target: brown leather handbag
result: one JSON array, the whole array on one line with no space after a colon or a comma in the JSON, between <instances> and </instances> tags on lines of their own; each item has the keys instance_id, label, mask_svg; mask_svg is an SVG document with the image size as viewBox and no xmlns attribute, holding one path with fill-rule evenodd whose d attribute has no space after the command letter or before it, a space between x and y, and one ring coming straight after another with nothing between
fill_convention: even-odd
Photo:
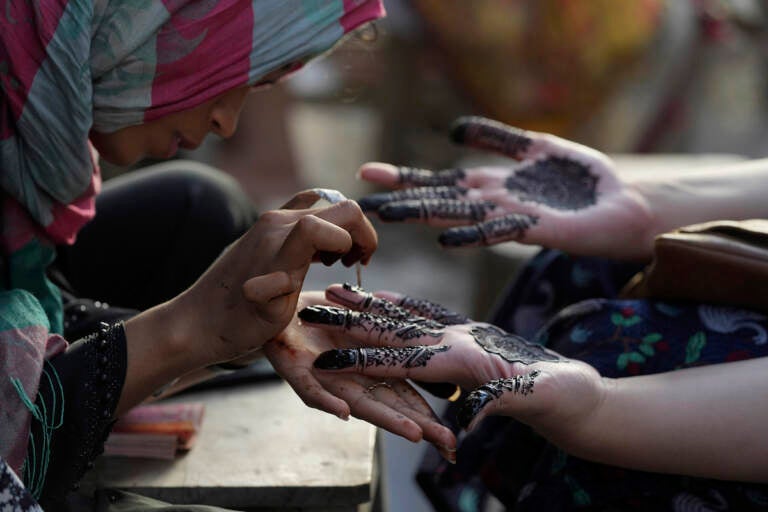
<instances>
[{"instance_id":1,"label":"brown leather handbag","mask_svg":"<svg viewBox=\"0 0 768 512\"><path fill-rule=\"evenodd\" d=\"M631 279L619 295L623 298L649 298L665 300L681 300L741 307L768 313L768 220L752 219L741 221L717 221L687 226L658 236L655 241L653 259L650 265Z\"/></svg>"}]
</instances>

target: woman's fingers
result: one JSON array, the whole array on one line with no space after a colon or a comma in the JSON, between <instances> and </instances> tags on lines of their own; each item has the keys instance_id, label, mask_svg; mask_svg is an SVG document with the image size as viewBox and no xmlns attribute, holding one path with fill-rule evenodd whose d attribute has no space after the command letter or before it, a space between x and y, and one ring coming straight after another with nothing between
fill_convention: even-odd
<instances>
[{"instance_id":1,"label":"woman's fingers","mask_svg":"<svg viewBox=\"0 0 768 512\"><path fill-rule=\"evenodd\" d=\"M249 279L243 283L242 288L243 294L247 300L257 303L266 303L276 298L291 294L301 289L301 280L293 278L290 273L283 271L277 271L271 273L254 277Z\"/></svg>"},{"instance_id":2,"label":"woman's fingers","mask_svg":"<svg viewBox=\"0 0 768 512\"><path fill-rule=\"evenodd\" d=\"M323 326L346 333L361 343L375 346L426 344L438 344L444 333L443 325L427 319L409 319L399 320L363 311L357 311L331 306L316 305L304 308L297 315L303 322Z\"/></svg>"},{"instance_id":3,"label":"woman's fingers","mask_svg":"<svg viewBox=\"0 0 768 512\"><path fill-rule=\"evenodd\" d=\"M346 230L352 238L352 245L342 258L342 263L348 266L358 261L366 265L378 246L378 238L375 230L356 202L349 200L344 200L317 211L314 215Z\"/></svg>"},{"instance_id":4,"label":"woman's fingers","mask_svg":"<svg viewBox=\"0 0 768 512\"><path fill-rule=\"evenodd\" d=\"M342 227L314 215L305 215L297 220L274 259L285 269L295 269L307 266L312 260L315 255L321 252L340 254L346 253L352 248L353 242L351 234Z\"/></svg>"},{"instance_id":5,"label":"woman's fingers","mask_svg":"<svg viewBox=\"0 0 768 512\"><path fill-rule=\"evenodd\" d=\"M510 415L523 406L521 402L534 393L536 381L541 373L538 369L528 373L515 376L511 378L493 380L472 391L463 402L457 414L459 425L466 430L471 430L486 416L496 414L506 414Z\"/></svg>"}]
</instances>

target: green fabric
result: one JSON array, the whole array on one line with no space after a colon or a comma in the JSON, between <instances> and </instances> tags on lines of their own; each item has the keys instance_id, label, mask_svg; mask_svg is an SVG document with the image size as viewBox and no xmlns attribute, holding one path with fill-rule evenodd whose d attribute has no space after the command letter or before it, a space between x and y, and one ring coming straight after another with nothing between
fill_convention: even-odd
<instances>
[{"instance_id":1,"label":"green fabric","mask_svg":"<svg viewBox=\"0 0 768 512\"><path fill-rule=\"evenodd\" d=\"M0 291L0 332L37 326L49 327L49 321L47 316L37 298L28 291L19 289Z\"/></svg>"},{"instance_id":2,"label":"green fabric","mask_svg":"<svg viewBox=\"0 0 768 512\"><path fill-rule=\"evenodd\" d=\"M50 332L63 334L63 308L60 290L48 278L46 272L48 267L56 257L55 250L52 246L44 245L37 239L33 239L31 242L9 256L7 261L8 267L7 275L10 282L3 283L5 288L9 290L26 290L33 294L38 303L32 311L37 311L41 305L47 318L46 322L36 321L35 325L48 325Z\"/></svg>"}]
</instances>

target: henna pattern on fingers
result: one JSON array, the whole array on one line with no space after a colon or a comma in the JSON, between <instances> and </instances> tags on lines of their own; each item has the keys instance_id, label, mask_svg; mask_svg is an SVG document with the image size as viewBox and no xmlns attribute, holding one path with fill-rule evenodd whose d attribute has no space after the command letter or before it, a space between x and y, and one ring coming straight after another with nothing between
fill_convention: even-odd
<instances>
[{"instance_id":1,"label":"henna pattern on fingers","mask_svg":"<svg viewBox=\"0 0 768 512\"><path fill-rule=\"evenodd\" d=\"M304 321L321 324L342 326L348 329L359 327L370 333L377 333L381 336L386 333L393 333L395 337L405 341L426 336L438 338L443 335L442 325L434 322L418 319L412 320L395 320L366 312L361 312L329 306L310 306L300 311L298 317Z\"/></svg>"},{"instance_id":2,"label":"henna pattern on fingers","mask_svg":"<svg viewBox=\"0 0 768 512\"><path fill-rule=\"evenodd\" d=\"M520 200L541 203L559 210L578 210L596 204L596 190L599 177L589 172L589 167L570 159L550 157L546 159L536 161L518 170L506 180L505 184L507 189L517 194Z\"/></svg>"},{"instance_id":3,"label":"henna pattern on fingers","mask_svg":"<svg viewBox=\"0 0 768 512\"><path fill-rule=\"evenodd\" d=\"M409 219L417 219L426 220L434 218L456 220L465 220L476 222L484 220L488 212L497 206L493 202L480 200L467 201L444 199L421 199L419 200L408 200L394 203L386 204L379 208L378 213L381 219L387 221L403 221Z\"/></svg>"},{"instance_id":4,"label":"henna pattern on fingers","mask_svg":"<svg viewBox=\"0 0 768 512\"><path fill-rule=\"evenodd\" d=\"M405 368L426 367L429 360L436 354L448 351L452 347L446 345L438 347L422 346L398 348L372 348L338 349L328 351L320 354L314 363L314 367L325 370L337 370L349 368L356 368L361 369L384 366L393 367L398 366Z\"/></svg>"},{"instance_id":5,"label":"henna pattern on fingers","mask_svg":"<svg viewBox=\"0 0 768 512\"><path fill-rule=\"evenodd\" d=\"M472 391L464 401L460 409L457 414L457 419L460 426L465 429L469 426L472 421L487 404L493 400L498 399L503 393L508 392L525 396L532 394L534 389L535 379L540 375L540 371L535 370L526 375L518 375L514 377L506 379L497 379L489 382Z\"/></svg>"},{"instance_id":6,"label":"henna pattern on fingers","mask_svg":"<svg viewBox=\"0 0 768 512\"><path fill-rule=\"evenodd\" d=\"M522 239L530 228L538 223L538 216L524 214L513 214L489 220L472 226L451 228L442 233L438 240L441 245L453 247L474 246L484 246L491 245L501 240L506 241L517 241Z\"/></svg>"},{"instance_id":7,"label":"henna pattern on fingers","mask_svg":"<svg viewBox=\"0 0 768 512\"><path fill-rule=\"evenodd\" d=\"M459 199L465 196L468 190L467 188L458 186L437 186L433 187L423 187L411 188L389 192L371 194L360 199L358 203L363 211L375 211L387 203L423 199Z\"/></svg>"},{"instance_id":8,"label":"henna pattern on fingers","mask_svg":"<svg viewBox=\"0 0 768 512\"><path fill-rule=\"evenodd\" d=\"M499 356L509 362L519 362L526 365L544 361L565 361L560 356L546 351L543 346L528 341L523 338L507 332L493 325L482 325L473 327L469 333L485 351Z\"/></svg>"},{"instance_id":9,"label":"henna pattern on fingers","mask_svg":"<svg viewBox=\"0 0 768 512\"><path fill-rule=\"evenodd\" d=\"M512 127L500 122L481 117L470 116L457 119L451 129L451 138L456 143L469 145L476 148L500 152L516 159L521 159L528 150L534 140L523 130Z\"/></svg>"},{"instance_id":10,"label":"henna pattern on fingers","mask_svg":"<svg viewBox=\"0 0 768 512\"><path fill-rule=\"evenodd\" d=\"M465 178L466 174L464 170L460 168L446 169L438 171L403 166L398 168L399 183L412 186L423 186L428 187L454 185L460 180Z\"/></svg>"},{"instance_id":11,"label":"henna pattern on fingers","mask_svg":"<svg viewBox=\"0 0 768 512\"><path fill-rule=\"evenodd\" d=\"M388 300L379 298L359 287L354 286L348 283L343 283L343 288L361 295L363 299L356 305L372 313L397 321L406 321L420 324L435 329L441 329L446 325L452 325L436 318L432 313L440 313L441 317L449 321L454 317L460 316L439 305L426 300L415 299L405 296L396 304ZM458 323L466 323L467 320ZM418 304L418 308L414 307Z\"/></svg>"},{"instance_id":12,"label":"henna pattern on fingers","mask_svg":"<svg viewBox=\"0 0 768 512\"><path fill-rule=\"evenodd\" d=\"M417 314L419 316L433 320L443 325L456 325L469 323L470 319L465 316L448 309L441 305L425 299L418 299L407 296L403 296L398 303L398 305Z\"/></svg>"}]
</instances>

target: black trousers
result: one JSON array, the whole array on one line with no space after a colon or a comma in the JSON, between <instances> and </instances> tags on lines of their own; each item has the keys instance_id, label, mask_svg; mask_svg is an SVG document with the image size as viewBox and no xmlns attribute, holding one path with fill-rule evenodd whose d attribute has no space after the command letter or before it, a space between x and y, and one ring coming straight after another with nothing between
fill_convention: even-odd
<instances>
[{"instance_id":1,"label":"black trousers","mask_svg":"<svg viewBox=\"0 0 768 512\"><path fill-rule=\"evenodd\" d=\"M65 310L65 338L74 340L90 332L99 322L124 318L172 298L190 286L218 256L224 248L243 234L257 219L256 208L234 179L212 168L195 162L179 160L141 169L105 182L102 192L97 197L95 218L81 230L74 245L60 247L52 272L53 279L62 288Z\"/></svg>"}]
</instances>

